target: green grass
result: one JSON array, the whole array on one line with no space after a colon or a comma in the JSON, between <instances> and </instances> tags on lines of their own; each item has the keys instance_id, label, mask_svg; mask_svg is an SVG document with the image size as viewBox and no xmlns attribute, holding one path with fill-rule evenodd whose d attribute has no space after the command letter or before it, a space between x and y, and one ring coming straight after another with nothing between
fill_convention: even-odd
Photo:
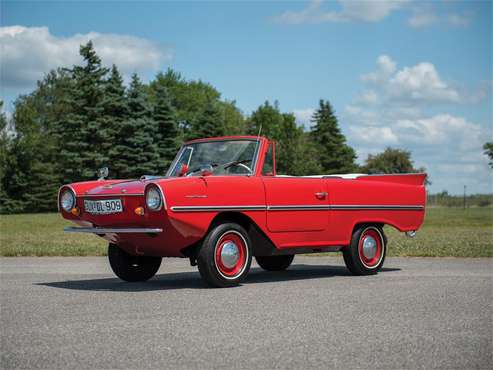
<instances>
[{"instance_id":1,"label":"green grass","mask_svg":"<svg viewBox=\"0 0 493 370\"><path fill-rule=\"evenodd\" d=\"M493 208L469 208L465 210L458 208L429 208L426 212L425 222L415 238L409 238L391 227L385 227L389 245L388 255L393 256L430 256L479 257L493 257Z\"/></svg>"},{"instance_id":2,"label":"green grass","mask_svg":"<svg viewBox=\"0 0 493 370\"><path fill-rule=\"evenodd\" d=\"M103 239L93 235L87 234L77 234L65 233L62 229L66 226L73 226L74 224L63 219L59 214L54 213L34 214L0 215L0 256L98 256L106 254L107 242Z\"/></svg>"},{"instance_id":3,"label":"green grass","mask_svg":"<svg viewBox=\"0 0 493 370\"><path fill-rule=\"evenodd\" d=\"M390 227L384 227L389 240L389 256L443 256L466 257L493 257L493 208L470 208L466 210L451 208L428 208L424 225L413 240L407 237ZM69 222L64 220L57 214L42 214L0 215L0 256L100 256L106 254L106 241L93 235L63 233L63 227L73 225Z\"/></svg>"}]
</instances>

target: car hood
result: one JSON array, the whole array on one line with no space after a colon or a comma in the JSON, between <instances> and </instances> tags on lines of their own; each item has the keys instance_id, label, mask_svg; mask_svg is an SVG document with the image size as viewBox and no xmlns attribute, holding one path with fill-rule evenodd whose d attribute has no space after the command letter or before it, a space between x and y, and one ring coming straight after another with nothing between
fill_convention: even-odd
<instances>
[{"instance_id":1,"label":"car hood","mask_svg":"<svg viewBox=\"0 0 493 370\"><path fill-rule=\"evenodd\" d=\"M143 195L146 186L149 181L143 180L123 180L119 181L113 181L104 183L89 190L82 194L88 196L117 195Z\"/></svg>"},{"instance_id":2,"label":"car hood","mask_svg":"<svg viewBox=\"0 0 493 370\"><path fill-rule=\"evenodd\" d=\"M81 192L80 193L82 197L99 196L123 196L127 195L130 196L143 195L145 191L146 186L151 183L157 183L162 186L165 185L176 184L184 192L206 191L204 188L207 181L205 178L197 177L148 177L148 178L129 180L109 180L99 183L85 191ZM178 187L174 186L172 187L176 189Z\"/></svg>"}]
</instances>

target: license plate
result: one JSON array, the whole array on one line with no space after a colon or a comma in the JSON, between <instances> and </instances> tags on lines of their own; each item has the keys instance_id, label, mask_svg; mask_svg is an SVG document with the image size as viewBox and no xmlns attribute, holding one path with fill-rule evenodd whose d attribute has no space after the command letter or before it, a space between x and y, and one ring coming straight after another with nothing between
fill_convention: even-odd
<instances>
[{"instance_id":1,"label":"license plate","mask_svg":"<svg viewBox=\"0 0 493 370\"><path fill-rule=\"evenodd\" d=\"M112 199L108 200L84 200L84 207L86 212L93 214L108 214L119 213L123 211L122 203L120 199Z\"/></svg>"}]
</instances>

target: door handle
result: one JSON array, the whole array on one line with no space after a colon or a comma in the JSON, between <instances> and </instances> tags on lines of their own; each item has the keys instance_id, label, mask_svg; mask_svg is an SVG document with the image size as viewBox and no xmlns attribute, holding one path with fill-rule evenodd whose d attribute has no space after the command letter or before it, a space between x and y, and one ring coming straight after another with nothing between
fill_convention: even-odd
<instances>
[{"instance_id":1,"label":"door handle","mask_svg":"<svg viewBox=\"0 0 493 370\"><path fill-rule=\"evenodd\" d=\"M315 195L316 198L320 200L326 199L326 198L328 194L327 192L316 192Z\"/></svg>"}]
</instances>

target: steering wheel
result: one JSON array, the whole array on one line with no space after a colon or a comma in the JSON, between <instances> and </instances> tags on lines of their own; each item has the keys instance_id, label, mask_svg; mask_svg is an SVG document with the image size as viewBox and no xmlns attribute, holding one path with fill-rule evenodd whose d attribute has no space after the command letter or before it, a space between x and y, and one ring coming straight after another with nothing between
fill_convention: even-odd
<instances>
[{"instance_id":1,"label":"steering wheel","mask_svg":"<svg viewBox=\"0 0 493 370\"><path fill-rule=\"evenodd\" d=\"M243 168L248 171L248 173L252 174L253 172L251 168L245 164L243 163L234 163L230 166L232 167L235 166Z\"/></svg>"}]
</instances>

